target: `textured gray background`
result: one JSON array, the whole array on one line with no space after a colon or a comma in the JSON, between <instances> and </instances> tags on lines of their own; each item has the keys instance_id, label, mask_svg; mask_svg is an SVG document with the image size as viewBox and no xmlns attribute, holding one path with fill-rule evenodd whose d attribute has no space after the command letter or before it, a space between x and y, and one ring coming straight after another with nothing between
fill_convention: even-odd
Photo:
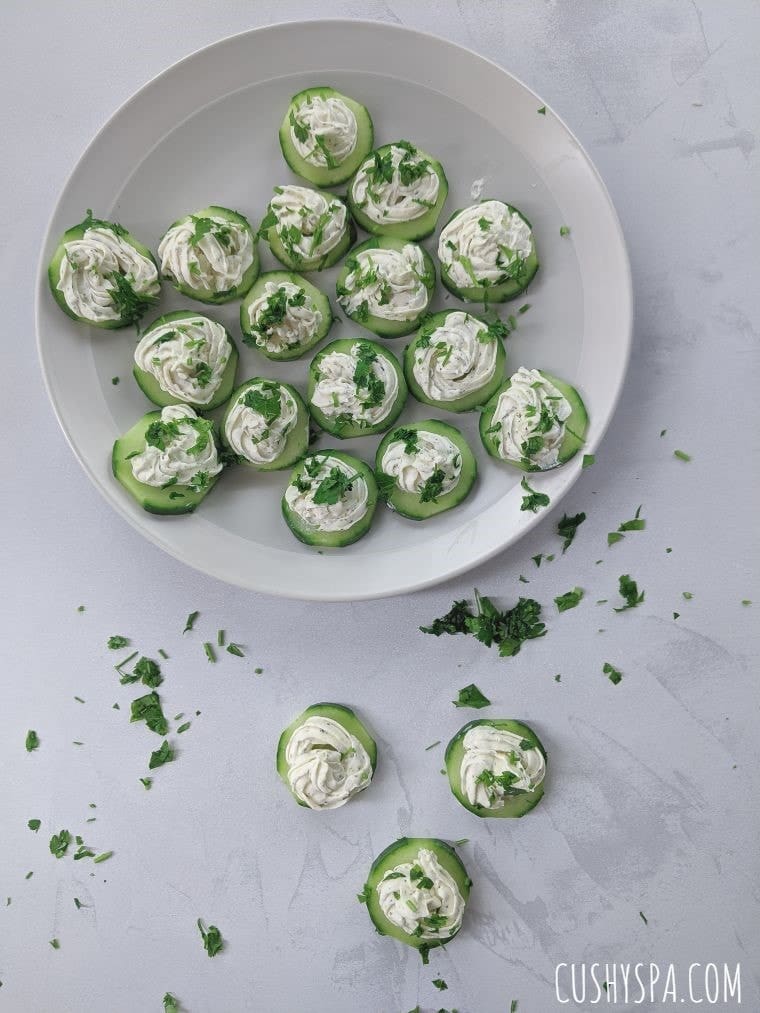
<instances>
[{"instance_id":1,"label":"textured gray background","mask_svg":"<svg viewBox=\"0 0 760 1013\"><path fill-rule=\"evenodd\" d=\"M505 1013L514 997L521 1013L555 1011L553 972L556 961L671 961L743 961L743 1008L760 1010L760 910L757 885L757 611L740 600L760 597L757 548L757 255L758 5L747 0L623 2L225 2L15 3L4 4L2 87L3 441L3 666L0 748L3 833L0 893L13 901L0 910L0 1007L18 1013L157 1012L168 988L194 1013L278 1010L287 1013L388 1013L446 1005L467 1013ZM589 514L570 552L536 571L530 556L558 549L552 515L521 544L462 580L412 597L345 607L291 603L245 594L202 577L161 554L111 513L88 484L61 437L43 392L34 350L32 299L36 259L44 225L65 176L103 120L145 80L197 47L258 24L324 15L383 18L438 32L502 63L552 103L585 143L611 190L630 245L637 310L634 356L623 400L597 458L563 505ZM552 783L542 807L515 826L477 820L455 805L440 774L441 749L424 750L471 715L449 705L459 687L473 680L494 700L493 712L523 716L536 726L550 750ZM471 838L461 851L476 884L461 937L423 969L413 952L376 935L354 896L375 853L403 833ZM382 760L374 787L358 802L322 819L295 807L272 773L272 751L281 726L316 697L357 704L379 738ZM548 608L550 634L504 662L467 639L436 641L415 631L474 585L507 601L525 589L545 603L577 583L588 592L581 607L560 617ZM175 764L159 770L150 794L138 783L155 736L127 722L130 690L118 686L104 640L119 631L147 653L166 648L165 710L194 717ZM52 858L46 840L62 826L117 854L101 866ZM199 645L221 625L248 648L248 658L207 665ZM618 575L628 571L647 592L643 607L620 616L594 600L615 597ZM223 955L207 960L194 923L199 915L219 925L229 943ZM608 551L604 536L641 503L648 527ZM27 756L22 743L28 727L39 730L42 748ZM200 608L199 632L180 638L184 616ZM606 659L624 670L617 688L600 673ZM673 459L674 446L693 453L691 465ZM36 837L25 828L30 816L44 820ZM438 974L450 985L442 996L430 984Z\"/></svg>"}]
</instances>

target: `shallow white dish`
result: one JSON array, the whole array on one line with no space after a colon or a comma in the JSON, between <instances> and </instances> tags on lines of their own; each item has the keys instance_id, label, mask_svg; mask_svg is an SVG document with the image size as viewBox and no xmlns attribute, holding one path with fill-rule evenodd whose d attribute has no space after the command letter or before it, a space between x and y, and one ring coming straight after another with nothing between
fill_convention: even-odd
<instances>
[{"instance_id":1,"label":"shallow white dish","mask_svg":"<svg viewBox=\"0 0 760 1013\"><path fill-rule=\"evenodd\" d=\"M624 380L631 345L632 299L629 265L619 221L598 173L573 134L534 93L496 65L447 41L390 24L354 21L316 21L278 25L232 37L193 54L148 83L113 116L86 150L62 192L50 224L41 257L37 297L38 349L50 398L67 439L90 479L112 506L151 542L193 567L243 588L311 600L349 600L392 595L428 586L469 569L517 540L542 517L521 511L520 473L488 458L477 436L477 413L453 417L410 401L403 417L441 417L462 429L478 457L481 478L462 507L420 524L379 508L370 534L352 547L320 553L295 541L280 516L280 500L288 472L256 476L241 467L226 475L195 515L163 519L143 512L112 477L109 458L113 440L151 408L130 376L135 330L102 331L75 324L56 307L47 286L46 265L62 232L83 218L85 209L121 222L154 250L165 228L181 215L212 203L237 208L258 225L274 185L295 179L281 156L276 132L290 96L309 85L330 84L367 105L374 120L377 145L406 137L443 162L451 191L440 222L470 201L473 181L484 179L483 195L506 200L523 210L535 229L541 267L527 294L500 309L503 317L527 302L531 307L507 342L508 370L524 365L545 368L578 386L590 414L587 453L595 450L610 420ZM238 341L242 353L237 382L263 373L304 386L309 358L292 363L271 363ZM549 494L554 509L580 473L582 454L564 467L529 481ZM158 313L187 307L206 312L202 304L186 300L165 283ZM238 303L207 309L239 338ZM371 463L379 437L340 444ZM308 277L334 301L335 269ZM439 283L432 309L462 307ZM360 334L363 329L345 320L333 327L329 339ZM260 244L263 271L278 267L265 244ZM386 342L400 356L407 339ZM336 444L325 434L316 449ZM558 235L564 224L572 227L569 238ZM423 245L434 251L434 237Z\"/></svg>"}]
</instances>

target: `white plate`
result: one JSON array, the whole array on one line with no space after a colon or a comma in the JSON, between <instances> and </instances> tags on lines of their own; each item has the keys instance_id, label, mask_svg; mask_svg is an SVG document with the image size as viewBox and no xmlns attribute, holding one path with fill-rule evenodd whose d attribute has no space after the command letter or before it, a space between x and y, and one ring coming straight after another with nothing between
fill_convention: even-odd
<instances>
[{"instance_id":1,"label":"white plate","mask_svg":"<svg viewBox=\"0 0 760 1013\"><path fill-rule=\"evenodd\" d=\"M478 564L520 538L542 516L521 512L520 474L487 457L477 437L477 414L447 417L464 430L479 458L481 476L473 493L462 507L418 525L380 508L370 534L352 547L320 553L295 541L281 518L279 503L287 473L256 476L241 468L226 475L195 515L165 519L144 513L110 475L112 441L150 408L130 375L135 332L90 330L69 320L54 303L44 270L62 232L83 218L86 207L121 222L155 250L164 229L179 216L212 203L237 208L257 224L275 185L294 179L281 156L276 132L290 96L308 85L330 84L367 105L374 120L377 144L407 137L442 161L451 187L442 220L470 201L473 180L484 178L484 195L505 199L519 207L533 223L542 267L528 294L501 309L504 316L526 301L532 305L507 343L508 367L541 366L577 385L590 411L588 453L596 448L615 408L629 358L632 321L631 277L621 228L604 184L576 138L551 110L537 114L544 101L501 68L453 43L393 25L358 21L318 21L278 25L229 38L184 59L147 84L112 117L85 152L66 185L52 217L41 258L37 304L38 347L49 395L66 437L90 479L114 508L148 539L188 565L236 585L273 594L317 600L350 600L391 595L434 584ZM240 381L263 372L304 386L307 362L272 364L241 343ZM580 473L580 455L571 463L530 483L549 494L554 508ZM158 313L189 306L202 311L165 284ZM238 303L209 310L239 336ZM347 441L344 447L371 462L379 438ZM309 277L333 298L336 269ZM360 333L362 328L342 322L331 331L331 339ZM434 309L462 305L439 286ZM410 401L410 417L447 416ZM278 267L262 243L263 270ZM387 342L400 355L406 339ZM558 235L562 224L572 227L569 238ZM335 442L323 436L319 448Z\"/></svg>"}]
</instances>

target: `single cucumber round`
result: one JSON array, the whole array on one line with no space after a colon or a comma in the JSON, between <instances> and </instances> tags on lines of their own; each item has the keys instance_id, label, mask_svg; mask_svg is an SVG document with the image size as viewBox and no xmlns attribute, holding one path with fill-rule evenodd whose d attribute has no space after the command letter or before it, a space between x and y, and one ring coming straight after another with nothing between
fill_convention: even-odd
<instances>
[{"instance_id":1,"label":"single cucumber round","mask_svg":"<svg viewBox=\"0 0 760 1013\"><path fill-rule=\"evenodd\" d=\"M361 338L334 340L324 347L314 358L310 364L307 397L310 415L320 428L340 439L344 439L377 434L390 428L402 412L407 396L407 386L400 363L390 351L376 342ZM395 372L398 382L398 390L396 398L387 415L382 421L374 425L363 425L358 422L339 421L339 417L331 418L313 404L313 397L319 378L321 361L335 351L350 354L352 348L357 344L371 346L372 350L390 364Z\"/></svg>"},{"instance_id":2,"label":"single cucumber round","mask_svg":"<svg viewBox=\"0 0 760 1013\"><path fill-rule=\"evenodd\" d=\"M260 269L260 262L257 245L257 235L247 218L238 212L224 207L211 205L199 211L183 217L172 223L167 230L184 223L189 219L218 218L239 225L250 233L252 240L253 260L243 275L239 284L233 288L219 292L201 287L192 287L179 281L169 274L163 275L178 291L189 298L208 304L223 304L242 297L246 294L258 276Z\"/></svg>"},{"instance_id":3,"label":"single cucumber round","mask_svg":"<svg viewBox=\"0 0 760 1013\"><path fill-rule=\"evenodd\" d=\"M584 445L589 420L585 405L578 391L565 381L561 380L544 370L537 370L545 379L556 387L569 403L571 407L571 414L565 421L565 434L559 449L557 467L574 457ZM542 469L534 465L529 466L519 461L502 459L497 449L499 442L498 433L489 432L493 424L493 418L500 395L511 387L508 378L493 395L485 406L481 414L479 426L481 440L487 452L493 457L526 472L539 472L553 469Z\"/></svg>"},{"instance_id":4,"label":"single cucumber round","mask_svg":"<svg viewBox=\"0 0 760 1013\"><path fill-rule=\"evenodd\" d=\"M330 547L343 547L355 542L367 534L371 526L377 502L377 487L373 471L366 463L355 457L337 450L327 449L311 454L297 464L290 476L288 486L294 485L299 481L309 481L308 469L316 459L337 458L353 470L366 483L368 496L365 513L352 525L345 530L327 531L309 526L303 520L288 504L284 495L282 501L282 510L284 518L294 535L301 541L310 545Z\"/></svg>"},{"instance_id":5,"label":"single cucumber round","mask_svg":"<svg viewBox=\"0 0 760 1013\"><path fill-rule=\"evenodd\" d=\"M442 284L454 295L465 302L502 303L513 299L525 291L538 270L539 264L534 236L532 239L531 251L525 261L518 278L508 278L499 283L486 286L478 285L459 287L452 280L445 264L439 260ZM513 212L525 221L532 230L532 225L525 215L517 208L502 201ZM460 208L453 213L446 223L445 227L466 208ZM483 203L489 198L484 198L479 203Z\"/></svg>"},{"instance_id":6,"label":"single cucumber round","mask_svg":"<svg viewBox=\"0 0 760 1013\"><path fill-rule=\"evenodd\" d=\"M137 323L147 311L158 302L160 294L160 275L158 265L150 249L139 241L128 231L118 224L94 218L88 210L87 217L80 223L65 231L55 251L48 267L48 280L52 295L63 312L75 321L104 329L118 329ZM65 245L70 242L82 239L89 228L106 228L113 231L125 242L132 246L138 253L152 262L156 268L159 289L154 297L135 294L133 305L118 318L113 320L95 321L78 315L71 310L62 293L57 287L60 277L61 264L66 253Z\"/></svg>"},{"instance_id":7,"label":"single cucumber round","mask_svg":"<svg viewBox=\"0 0 760 1013\"><path fill-rule=\"evenodd\" d=\"M389 338L402 336L410 333L417 328L427 312L435 287L435 268L432 259L424 248L419 247L423 254L424 272L418 277L427 291L427 300L425 305L416 316L408 320L391 320L363 310L361 302L353 312L349 312L343 304L348 293L345 284L346 278L357 266L355 258L364 251L376 249L388 249L400 252L408 245L418 245L393 236L385 235L371 238L353 248L339 275L336 284L338 300L344 311L351 319L378 335Z\"/></svg>"},{"instance_id":8,"label":"single cucumber round","mask_svg":"<svg viewBox=\"0 0 760 1013\"><path fill-rule=\"evenodd\" d=\"M434 203L431 207L420 206L421 213L415 217L404 221L377 221L369 216L363 209L366 204L360 204L354 194L356 176L350 184L347 195L348 205L355 220L362 229L374 235L388 235L407 240L418 240L433 234L448 194L448 182L441 163L425 152L411 145L414 157L426 159L437 176L439 183L438 193ZM392 150L409 142L396 142L381 146L369 154L368 158L358 167L357 172L366 166L368 167L387 156Z\"/></svg>"},{"instance_id":9,"label":"single cucumber round","mask_svg":"<svg viewBox=\"0 0 760 1013\"><path fill-rule=\"evenodd\" d=\"M295 422L286 437L282 452L270 462L256 462L237 454L237 462L256 471L272 471L290 468L307 453L309 442L309 417L307 408L301 396L295 387L282 381L274 381L259 377L255 377L241 384L233 393L226 408L220 428L221 439L224 445L234 453L227 434L227 423L232 409L250 387L259 385L263 382L276 383L290 394L295 402L297 410Z\"/></svg>"},{"instance_id":10,"label":"single cucumber round","mask_svg":"<svg viewBox=\"0 0 760 1013\"><path fill-rule=\"evenodd\" d=\"M161 419L161 411L153 411L144 416L121 437L114 442L112 453L112 470L115 477L143 509L150 513L162 515L175 515L192 513L216 483L219 475L212 476L206 488L200 491L193 490L190 486L178 484L168 487L155 487L138 481L134 476L131 465L131 458L145 449L146 443L146 432L151 423Z\"/></svg>"},{"instance_id":11,"label":"single cucumber round","mask_svg":"<svg viewBox=\"0 0 760 1013\"><path fill-rule=\"evenodd\" d=\"M263 235L273 255L291 271L302 272L320 271L336 264L355 242L356 230L352 219L346 208L346 220L344 230L339 241L326 253L319 257L293 256L284 245L278 232L276 222L270 225L271 217L277 218L269 205L261 227ZM328 203L344 203L341 199L328 192L316 190Z\"/></svg>"},{"instance_id":12,"label":"single cucumber round","mask_svg":"<svg viewBox=\"0 0 760 1013\"><path fill-rule=\"evenodd\" d=\"M411 838L403 837L391 844L377 856L370 869L365 888L366 905L371 919L378 933L389 936L421 951L423 962L427 962L426 957L428 950L448 943L456 934L439 939L423 939L407 933L388 919L380 906L377 888L385 875L399 865L416 862L420 849L432 851L440 864L453 878L464 901L468 900L472 882L460 857L451 845L437 838Z\"/></svg>"},{"instance_id":13,"label":"single cucumber round","mask_svg":"<svg viewBox=\"0 0 760 1013\"><path fill-rule=\"evenodd\" d=\"M490 809L470 804L461 784L461 765L464 754L463 738L471 728L481 725L487 725L519 735L540 751L546 760L546 752L536 733L527 725L512 719L478 719L465 724L448 743L445 754L445 764L451 790L458 802L475 815L482 818L519 818L534 808L544 795L544 780L533 790L505 796L503 806L497 809Z\"/></svg>"},{"instance_id":14,"label":"single cucumber round","mask_svg":"<svg viewBox=\"0 0 760 1013\"><path fill-rule=\"evenodd\" d=\"M255 348L268 359L278 361L287 361L299 358L325 338L330 329L334 320L329 300L322 292L301 275L282 271L272 271L260 275L242 303L240 310L240 322L244 343ZM281 351L271 351L257 341L261 335L252 326L249 311L250 306L263 295L267 282L280 286L287 283L297 286L305 292L307 301L311 302L320 312L321 318L319 325L309 339L303 343L285 346Z\"/></svg>"},{"instance_id":15,"label":"single cucumber round","mask_svg":"<svg viewBox=\"0 0 760 1013\"><path fill-rule=\"evenodd\" d=\"M406 422L402 430L395 429L386 434L377 450L375 467L380 493L390 508L405 517L415 520L424 520L458 506L471 492L477 476L477 461L461 432L454 427L437 420L430 419L423 421ZM457 485L447 493L426 501L422 500L421 495L401 490L395 478L384 473L382 469L383 457L389 445L404 436L398 436L409 430L416 432L430 432L449 439L456 445L461 456L461 469Z\"/></svg>"},{"instance_id":16,"label":"single cucumber round","mask_svg":"<svg viewBox=\"0 0 760 1013\"><path fill-rule=\"evenodd\" d=\"M377 760L377 744L365 726L352 709L342 704L325 702L314 704L305 709L282 733L278 742L276 757L276 766L279 774L298 804L306 808L310 808L292 792L289 777L289 768L286 758L287 747L293 734L311 716L331 719L342 726L346 731L360 742L369 756L373 777L376 768Z\"/></svg>"},{"instance_id":17,"label":"single cucumber round","mask_svg":"<svg viewBox=\"0 0 760 1013\"><path fill-rule=\"evenodd\" d=\"M485 404L502 385L506 367L506 354L502 339L496 335L492 338L496 343L496 361L492 377L484 386L461 397L446 401L429 397L423 390L416 379L414 373L415 353L419 348L429 344L432 335L442 325L450 314L464 311L448 310L433 314L425 321L404 352L404 372L410 392L421 403L456 413L460 413L474 410ZM473 314L467 314L477 319L482 320Z\"/></svg>"},{"instance_id":18,"label":"single cucumber round","mask_svg":"<svg viewBox=\"0 0 760 1013\"><path fill-rule=\"evenodd\" d=\"M331 187L346 181L354 174L372 147L374 138L373 124L369 113L365 106L326 85L306 89L296 94L291 100L279 130L279 139L283 157L293 172L319 187ZM322 166L313 165L302 157L295 146L291 132L293 126L292 119L298 120L299 108L315 97L324 100L332 98L340 100L353 112L357 126L356 146L342 161L332 160L335 164Z\"/></svg>"},{"instance_id":19,"label":"single cucumber round","mask_svg":"<svg viewBox=\"0 0 760 1013\"><path fill-rule=\"evenodd\" d=\"M136 363L133 367L133 375L139 387L151 402L162 407L178 403L186 403L201 411L210 411L227 401L234 386L238 360L238 350L230 334L226 332L231 348L230 355L218 388L211 400L205 403L196 402L190 399L182 399L170 394L163 389L154 375L140 368ZM196 318L202 315L191 311L176 311L161 316L151 323L142 336L170 322Z\"/></svg>"}]
</instances>

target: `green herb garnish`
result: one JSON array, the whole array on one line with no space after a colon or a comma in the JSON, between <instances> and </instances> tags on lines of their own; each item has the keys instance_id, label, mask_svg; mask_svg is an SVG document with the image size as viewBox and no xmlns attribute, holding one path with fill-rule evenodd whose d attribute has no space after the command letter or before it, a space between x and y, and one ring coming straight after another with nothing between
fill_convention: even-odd
<instances>
[{"instance_id":1,"label":"green herb garnish","mask_svg":"<svg viewBox=\"0 0 760 1013\"><path fill-rule=\"evenodd\" d=\"M131 706L131 722L144 720L148 728L159 735L165 735L168 730L168 723L161 706L159 695L154 691L132 701Z\"/></svg>"},{"instance_id":2,"label":"green herb garnish","mask_svg":"<svg viewBox=\"0 0 760 1013\"><path fill-rule=\"evenodd\" d=\"M64 829L53 835L50 840L49 845L50 852L58 859L62 858L66 853L71 842L71 835L69 831Z\"/></svg>"},{"instance_id":3,"label":"green herb garnish","mask_svg":"<svg viewBox=\"0 0 760 1013\"><path fill-rule=\"evenodd\" d=\"M586 517L585 512L581 512L572 516L564 514L557 526L557 532L564 540L562 551L564 554L573 541L579 526L585 521Z\"/></svg>"},{"instance_id":4,"label":"green herb garnish","mask_svg":"<svg viewBox=\"0 0 760 1013\"><path fill-rule=\"evenodd\" d=\"M459 690L457 700L452 701L456 707L468 707L476 709L480 709L491 705L491 701L479 690L477 686L473 683Z\"/></svg>"},{"instance_id":5,"label":"green herb garnish","mask_svg":"<svg viewBox=\"0 0 760 1013\"><path fill-rule=\"evenodd\" d=\"M26 735L25 744L26 751L29 752L36 750L40 746L40 741L37 732L34 730L29 730Z\"/></svg>"},{"instance_id":6,"label":"green herb garnish","mask_svg":"<svg viewBox=\"0 0 760 1013\"><path fill-rule=\"evenodd\" d=\"M591 466L595 463L595 455L591 454L584 454L582 460L582 468L585 469Z\"/></svg>"},{"instance_id":7,"label":"green herb garnish","mask_svg":"<svg viewBox=\"0 0 760 1013\"><path fill-rule=\"evenodd\" d=\"M187 618L183 633L190 631L194 628L194 625L200 613L199 611L194 611L189 614Z\"/></svg>"},{"instance_id":8,"label":"green herb garnish","mask_svg":"<svg viewBox=\"0 0 760 1013\"><path fill-rule=\"evenodd\" d=\"M645 597L645 592L639 593L636 581L632 580L629 575L621 575L619 578L619 592L625 601L625 605L613 610L617 612L621 612L637 606L643 602Z\"/></svg>"},{"instance_id":9,"label":"green herb garnish","mask_svg":"<svg viewBox=\"0 0 760 1013\"><path fill-rule=\"evenodd\" d=\"M120 635L116 635L109 637L107 645L110 650L118 650L126 647L129 643L128 638Z\"/></svg>"},{"instance_id":10,"label":"green herb garnish","mask_svg":"<svg viewBox=\"0 0 760 1013\"><path fill-rule=\"evenodd\" d=\"M34 832L37 833L41 826L41 819L30 819L27 824L28 828Z\"/></svg>"},{"instance_id":11,"label":"green herb garnish","mask_svg":"<svg viewBox=\"0 0 760 1013\"><path fill-rule=\"evenodd\" d=\"M680 460L686 462L690 462L692 459L691 455L681 450L676 449L678 450L674 450L674 456Z\"/></svg>"},{"instance_id":12,"label":"green herb garnish","mask_svg":"<svg viewBox=\"0 0 760 1013\"><path fill-rule=\"evenodd\" d=\"M547 494L537 492L530 487L525 476L521 481L521 487L527 494L522 499L520 511L529 511L534 513L538 512L539 508L550 505L550 499ZM540 440L543 446L543 441L541 437L536 438Z\"/></svg>"},{"instance_id":13,"label":"green herb garnish","mask_svg":"<svg viewBox=\"0 0 760 1013\"><path fill-rule=\"evenodd\" d=\"M554 599L557 608L560 613L576 607L580 602L584 595L583 589L576 587Z\"/></svg>"},{"instance_id":14,"label":"green herb garnish","mask_svg":"<svg viewBox=\"0 0 760 1013\"><path fill-rule=\"evenodd\" d=\"M154 769L174 759L174 753L167 740L164 740L158 750L152 752L149 761L149 769Z\"/></svg>"}]
</instances>

